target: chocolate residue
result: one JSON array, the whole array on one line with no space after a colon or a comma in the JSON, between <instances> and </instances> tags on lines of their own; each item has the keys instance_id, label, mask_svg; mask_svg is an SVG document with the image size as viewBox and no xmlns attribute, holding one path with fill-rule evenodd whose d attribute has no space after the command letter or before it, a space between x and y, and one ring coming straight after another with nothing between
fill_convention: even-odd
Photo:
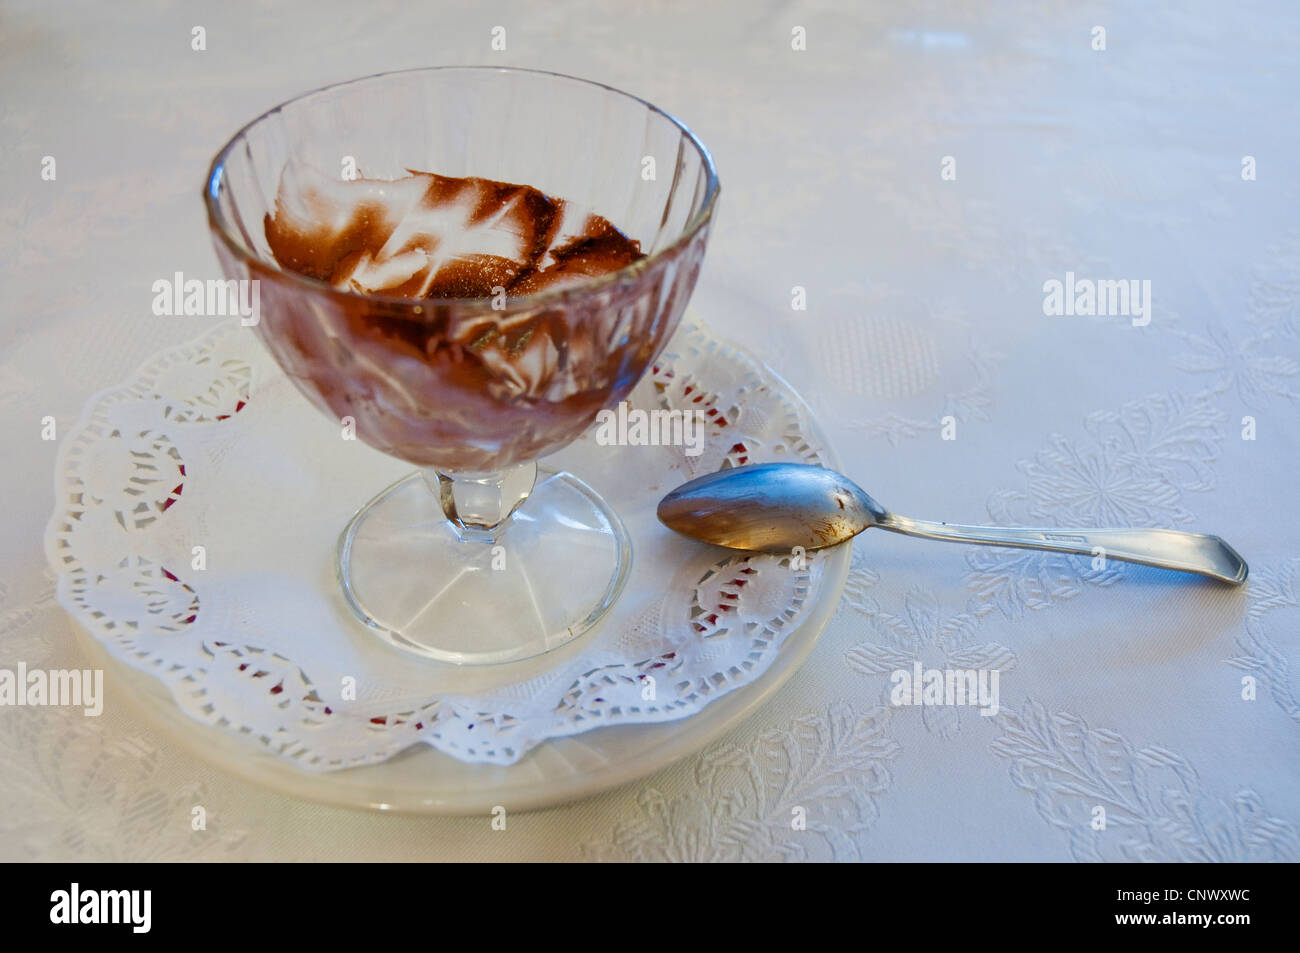
<instances>
[{"instance_id":1,"label":"chocolate residue","mask_svg":"<svg viewBox=\"0 0 1300 953\"><path fill-rule=\"evenodd\" d=\"M277 196L275 213L265 216L265 234L271 250L280 266L348 290L412 298L485 298L501 290L510 297L568 286L621 268L643 257L639 244L599 215L576 213L566 201L552 198L532 187L473 177L457 178L415 171L392 182L374 179L334 180L296 169L285 171Z\"/></svg>"},{"instance_id":2,"label":"chocolate residue","mask_svg":"<svg viewBox=\"0 0 1300 953\"><path fill-rule=\"evenodd\" d=\"M262 319L256 329L291 379L328 415L355 420L356 435L370 446L419 465L454 471L485 471L537 458L572 441L593 422L598 410L624 398L671 335L694 284L706 233L700 232L690 246L600 293L532 304L526 295L576 285L644 258L639 245L603 218L524 185L415 172L392 181L374 179L338 180L291 162L282 174L273 211L264 217L265 236L279 268L262 271ZM302 273L363 297L306 292L290 276ZM431 298L468 300L420 305ZM503 289L508 300L500 308L495 300Z\"/></svg>"}]
</instances>

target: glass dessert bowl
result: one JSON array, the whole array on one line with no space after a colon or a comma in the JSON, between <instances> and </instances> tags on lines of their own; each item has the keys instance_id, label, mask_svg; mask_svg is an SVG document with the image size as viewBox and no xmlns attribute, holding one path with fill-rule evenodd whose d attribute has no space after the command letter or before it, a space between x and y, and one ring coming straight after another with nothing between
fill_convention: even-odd
<instances>
[{"instance_id":1,"label":"glass dessert bowl","mask_svg":"<svg viewBox=\"0 0 1300 953\"><path fill-rule=\"evenodd\" d=\"M421 656L464 664L512 661L557 648L593 626L617 599L631 563L630 541L615 512L571 473L539 471L537 459L570 443L631 391L676 328L698 276L719 189L709 152L681 122L636 97L570 76L516 69L446 67L384 74L325 88L287 102L245 126L214 158L205 191L211 233L226 278L258 282L256 331L286 374L316 406L357 439L419 468L366 503L343 529L336 558L344 600L355 615L391 644Z\"/></svg>"}]
</instances>

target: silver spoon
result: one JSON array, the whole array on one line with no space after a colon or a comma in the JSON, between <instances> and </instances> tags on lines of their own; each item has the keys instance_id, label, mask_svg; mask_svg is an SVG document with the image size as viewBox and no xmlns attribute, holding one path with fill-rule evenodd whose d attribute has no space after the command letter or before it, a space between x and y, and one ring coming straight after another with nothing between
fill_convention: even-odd
<instances>
[{"instance_id":1,"label":"silver spoon","mask_svg":"<svg viewBox=\"0 0 1300 953\"><path fill-rule=\"evenodd\" d=\"M668 528L706 542L735 549L771 552L790 552L797 546L810 550L836 545L873 526L922 538L1088 555L1193 573L1237 585L1247 579L1248 564L1220 537L1164 529L1020 528L969 526L910 519L887 511L848 478L829 469L803 464L777 463L745 466L721 471L691 481L670 492L659 504L658 517Z\"/></svg>"}]
</instances>

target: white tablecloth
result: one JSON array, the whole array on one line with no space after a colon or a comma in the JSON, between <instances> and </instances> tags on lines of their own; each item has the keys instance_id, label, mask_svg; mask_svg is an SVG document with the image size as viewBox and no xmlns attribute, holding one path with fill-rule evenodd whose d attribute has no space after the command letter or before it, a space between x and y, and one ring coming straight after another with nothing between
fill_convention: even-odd
<instances>
[{"instance_id":1,"label":"white tablecloth","mask_svg":"<svg viewBox=\"0 0 1300 953\"><path fill-rule=\"evenodd\" d=\"M1252 564L1250 586L1237 590L1122 564L921 542L874 531L856 543L854 570L840 607L807 666L748 723L699 756L614 793L508 821L377 816L297 802L232 778L188 754L121 704L92 719L65 708L0 707L0 859L832 858L841 859L1298 859L1300 803L1295 467L1300 449L1300 124L1296 102L1300 9L1291 3L1144 2L644 3L498 4L462 8L400 3L8 4L0 15L1 420L5 530L0 535L0 667L76 668L82 660L41 555L56 443L40 439L44 416L68 427L91 391L117 382L153 352L201 333L204 319L153 317L151 283L161 276L216 274L199 195L209 156L246 120L298 92L357 75L431 64L514 64L578 74L636 93L682 117L714 151L723 184L722 209L693 306L717 332L745 343L802 391L831 433L849 473L885 504L909 515L960 522L1174 526L1224 534ZM890 672L915 660L930 668L999 669L1001 712L889 705ZM1045 315L1044 282L1149 280L1149 315ZM193 805L206 808L207 831L191 830ZM506 50L492 50L493 27L505 26ZM192 49L193 27L205 28L206 50ZM43 157L55 157L55 180L42 179Z\"/></svg>"}]
</instances>

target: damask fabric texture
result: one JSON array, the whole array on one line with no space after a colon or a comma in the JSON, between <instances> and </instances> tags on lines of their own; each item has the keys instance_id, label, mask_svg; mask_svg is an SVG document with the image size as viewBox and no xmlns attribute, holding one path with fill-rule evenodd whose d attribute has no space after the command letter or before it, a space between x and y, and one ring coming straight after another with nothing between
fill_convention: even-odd
<instances>
[{"instance_id":1,"label":"damask fabric texture","mask_svg":"<svg viewBox=\"0 0 1300 953\"><path fill-rule=\"evenodd\" d=\"M38 4L9 4L0 38L4 93L0 259L9 304L0 331L0 429L5 439L6 532L0 540L0 668L84 665L41 555L56 445L92 391L124 381L150 355L202 332L199 320L151 315L151 282L175 274L216 275L197 192L210 155L241 123L287 97L330 81L434 61L529 66L582 75L638 94L682 117L714 151L723 181L723 203L693 307L719 335L744 342L809 400L851 476L887 505L909 515L966 522L1172 526L1223 534L1252 564L1250 583L1239 591L1102 560L938 545L871 531L857 541L846 595L808 663L770 703L718 744L644 781L562 809L512 816L502 832L490 820L374 816L310 805L258 789L207 766L122 703L92 718L73 708L0 707L0 857L7 859L761 859L1300 860L1300 722L1294 637L1299 615L1293 469L1300 452L1300 234L1295 225L1300 128L1292 83L1300 10L1265 2L1232 13L1211 2L1153 2L1129 9L1089 2L928 3L505 5L464 18L393 4L186 8L73 6L57 20ZM999 672L997 708L893 704L897 673L915 666ZM1056 308L1050 282L1077 292Z\"/></svg>"}]
</instances>

